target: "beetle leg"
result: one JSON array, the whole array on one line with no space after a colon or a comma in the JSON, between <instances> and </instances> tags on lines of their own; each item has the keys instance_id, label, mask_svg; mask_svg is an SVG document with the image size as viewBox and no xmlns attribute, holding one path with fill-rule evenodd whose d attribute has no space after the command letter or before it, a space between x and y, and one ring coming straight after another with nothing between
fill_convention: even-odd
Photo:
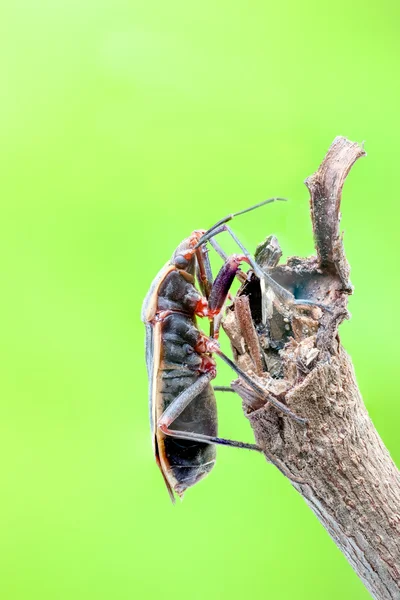
<instances>
[{"instance_id":1,"label":"beetle leg","mask_svg":"<svg viewBox=\"0 0 400 600\"><path fill-rule=\"evenodd\" d=\"M201 290L207 300L208 301L212 288L213 282L213 278L210 260L208 254L208 250L205 245L203 245L195 250L196 254L197 269L197 279ZM214 319L210 319L210 337L214 337L215 333L215 326Z\"/></svg>"},{"instance_id":2,"label":"beetle leg","mask_svg":"<svg viewBox=\"0 0 400 600\"><path fill-rule=\"evenodd\" d=\"M236 393L235 391L232 387L228 386L213 386L214 391L229 392Z\"/></svg>"},{"instance_id":3,"label":"beetle leg","mask_svg":"<svg viewBox=\"0 0 400 600\"><path fill-rule=\"evenodd\" d=\"M207 232L200 239L197 246L209 241L216 235L224 231L230 235L242 251L248 263L260 281L267 284L273 291L280 302L289 307L294 305L301 306L315 306L325 310L331 313L331 309L324 304L307 299L296 299L292 293L277 282L265 271L257 263L236 235L228 225L222 224ZM262 319L265 324L267 317L265 310L266 302L262 301L262 310L263 312ZM263 295L266 294L262 286Z\"/></svg>"},{"instance_id":4,"label":"beetle leg","mask_svg":"<svg viewBox=\"0 0 400 600\"><path fill-rule=\"evenodd\" d=\"M217 242L213 237L209 241L210 244L217 253L223 260L225 262L227 261L229 257L228 255ZM242 271L238 270L236 274L237 277L239 281L243 284L247 279L247 274Z\"/></svg>"},{"instance_id":5,"label":"beetle leg","mask_svg":"<svg viewBox=\"0 0 400 600\"><path fill-rule=\"evenodd\" d=\"M213 336L210 336L216 339L220 338L219 337L219 331L221 326L223 315L222 309L221 308L221 312L216 315L215 316L213 322ZM225 307L225 302L224 305Z\"/></svg>"},{"instance_id":6,"label":"beetle leg","mask_svg":"<svg viewBox=\"0 0 400 600\"><path fill-rule=\"evenodd\" d=\"M215 236L225 231L230 235L242 251L248 263L260 280L264 278L280 299L286 303L290 302L294 302L294 297L292 293L287 290L273 279L270 275L264 272L238 238L228 225L223 224L208 232L202 236L196 246L198 246L208 241Z\"/></svg>"},{"instance_id":7,"label":"beetle leg","mask_svg":"<svg viewBox=\"0 0 400 600\"><path fill-rule=\"evenodd\" d=\"M175 421L187 406L205 389L212 379L214 379L216 375L215 366L210 366L208 372L201 374L196 381L176 397L162 414L158 421L157 425L162 431Z\"/></svg>"},{"instance_id":8,"label":"beetle leg","mask_svg":"<svg viewBox=\"0 0 400 600\"><path fill-rule=\"evenodd\" d=\"M259 395L269 402L279 410L299 423L304 424L308 422L305 418L299 416L292 412L288 407L262 388L262 387L237 366L233 361L220 350L219 349L214 352L235 371L239 376L242 379Z\"/></svg>"},{"instance_id":9,"label":"beetle leg","mask_svg":"<svg viewBox=\"0 0 400 600\"><path fill-rule=\"evenodd\" d=\"M306 483L304 479L293 476L284 464L280 460L276 458L267 450L262 448L255 444L246 443L228 439L195 433L186 432L178 430L172 430L166 427L160 427L164 434L172 436L176 438L211 444L214 444L239 448L253 450L263 453L270 462L286 477L290 480L295 483L303 484Z\"/></svg>"},{"instance_id":10,"label":"beetle leg","mask_svg":"<svg viewBox=\"0 0 400 600\"><path fill-rule=\"evenodd\" d=\"M224 231L228 232L243 252L245 261L249 264L260 281L262 299L261 303L262 311L262 322L266 323L268 316L266 308L268 304L268 301L266 295L266 283L268 284L275 294L285 305L294 303L294 296L279 284L267 273L258 265L249 252L243 245L231 229L225 224L223 224L213 230L208 232L201 237L198 244L204 243L210 241L211 245L218 251L213 237Z\"/></svg>"},{"instance_id":11,"label":"beetle leg","mask_svg":"<svg viewBox=\"0 0 400 600\"><path fill-rule=\"evenodd\" d=\"M208 303L207 311L210 318L210 337L217 339L219 335L222 317L222 308L226 301L229 295L229 290L236 275L242 284L247 279L246 274L239 270L239 265L242 259L245 260L246 257L228 257L215 240L210 240L213 246L223 259L225 263L217 277L213 283L212 271L207 249L205 245L201 246L196 249L197 268L197 277L201 291L209 302L211 296L211 304ZM220 281L223 277L224 281ZM220 290L216 293L216 289Z\"/></svg>"},{"instance_id":12,"label":"beetle leg","mask_svg":"<svg viewBox=\"0 0 400 600\"><path fill-rule=\"evenodd\" d=\"M215 316L220 313L226 300L234 279L238 272L241 262L248 262L247 257L243 255L234 254L229 256L217 275L214 281L208 301L208 312L210 316Z\"/></svg>"},{"instance_id":13,"label":"beetle leg","mask_svg":"<svg viewBox=\"0 0 400 600\"><path fill-rule=\"evenodd\" d=\"M207 350L215 353L218 356L233 369L246 384L250 386L260 397L265 399L265 402L269 402L276 408L294 420L304 425L309 421L307 419L299 416L290 410L289 407L281 402L276 398L266 391L255 381L250 377L227 356L221 351L216 341L210 338Z\"/></svg>"},{"instance_id":14,"label":"beetle leg","mask_svg":"<svg viewBox=\"0 0 400 600\"><path fill-rule=\"evenodd\" d=\"M228 255L216 241L214 238L215 237L213 237L208 240L210 244L221 258L224 262L228 259Z\"/></svg>"},{"instance_id":15,"label":"beetle leg","mask_svg":"<svg viewBox=\"0 0 400 600\"><path fill-rule=\"evenodd\" d=\"M318 307L328 312L332 312L328 306L322 303L307 299L296 299L293 294L282 286L260 267L229 226L225 225L225 229L241 249L254 272L260 280L268 284L282 303L288 305L289 307L293 305L302 306L313 306Z\"/></svg>"},{"instance_id":16,"label":"beetle leg","mask_svg":"<svg viewBox=\"0 0 400 600\"><path fill-rule=\"evenodd\" d=\"M198 433L194 433L178 430L172 430L165 426L160 426L161 431L165 434L176 438L194 441L203 443L223 445L228 446L246 449L255 450L259 452L263 452L262 448L254 444L247 443L218 437L210 436Z\"/></svg>"},{"instance_id":17,"label":"beetle leg","mask_svg":"<svg viewBox=\"0 0 400 600\"><path fill-rule=\"evenodd\" d=\"M204 245L196 249L197 269L197 277L200 289L203 295L208 299L212 288L213 278L209 256L208 255L208 248Z\"/></svg>"},{"instance_id":18,"label":"beetle leg","mask_svg":"<svg viewBox=\"0 0 400 600\"><path fill-rule=\"evenodd\" d=\"M264 399L265 403L269 402L279 410L299 423L305 425L308 421L307 419L299 416L290 410L288 406L284 404L267 391L262 388L261 386L239 367L227 356L221 351L218 342L214 339L202 334L199 340L199 351L214 353L232 368L246 384L254 390L259 397ZM249 406L254 409L250 402Z\"/></svg>"},{"instance_id":19,"label":"beetle leg","mask_svg":"<svg viewBox=\"0 0 400 600\"><path fill-rule=\"evenodd\" d=\"M261 448L254 444L250 444L196 433L170 429L170 425L176 420L183 411L207 386L216 374L214 368L208 372L203 374L188 388L181 393L168 407L163 413L157 423L158 428L165 434L173 437L207 443L212 443L256 450L262 452Z\"/></svg>"}]
</instances>

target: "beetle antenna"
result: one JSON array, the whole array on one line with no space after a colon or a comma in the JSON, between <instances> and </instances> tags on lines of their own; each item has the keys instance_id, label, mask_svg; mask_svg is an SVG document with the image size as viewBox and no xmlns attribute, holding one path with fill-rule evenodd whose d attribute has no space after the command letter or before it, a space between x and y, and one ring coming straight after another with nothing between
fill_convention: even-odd
<instances>
[{"instance_id":1,"label":"beetle antenna","mask_svg":"<svg viewBox=\"0 0 400 600\"><path fill-rule=\"evenodd\" d=\"M247 208L237 212L228 215L217 222L210 228L205 232L196 245L195 248L197 248L204 243L205 235L209 240L213 231L222 225L233 219L235 217L246 213L256 209L264 205L277 201L287 201L287 199L279 197L272 197L274 198L269 198L259 203Z\"/></svg>"}]
</instances>

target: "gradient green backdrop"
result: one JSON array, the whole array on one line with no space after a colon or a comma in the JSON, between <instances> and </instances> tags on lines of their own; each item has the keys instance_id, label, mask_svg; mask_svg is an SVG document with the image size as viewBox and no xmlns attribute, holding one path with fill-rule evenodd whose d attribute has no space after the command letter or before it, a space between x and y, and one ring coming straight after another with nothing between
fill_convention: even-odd
<instances>
[{"instance_id":1,"label":"gradient green backdrop","mask_svg":"<svg viewBox=\"0 0 400 600\"><path fill-rule=\"evenodd\" d=\"M369 597L348 564L292 486L258 454L220 448L217 467L207 479L187 493L184 502L172 507L152 456L148 427L147 390L140 306L150 282L180 240L195 228L207 227L225 214L279 193L292 201L267 207L238 220L234 227L251 249L270 232L278 235L286 255L313 253L307 190L301 181L315 170L336 134L366 142L368 157L357 164L346 183L342 207L345 241L356 291L350 303L353 319L341 327L342 340L352 356L367 407L394 459L400 459L398 386L398 190L400 122L399 117L399 10L397 1L301 2L286 0L274 2L90 0L14 0L1 6L0 64L1 190L1 396L0 595L3 600L258 599L365 599ZM252 440L237 399L222 397L220 401L221 434ZM232 374L221 366L219 384L228 383Z\"/></svg>"}]
</instances>

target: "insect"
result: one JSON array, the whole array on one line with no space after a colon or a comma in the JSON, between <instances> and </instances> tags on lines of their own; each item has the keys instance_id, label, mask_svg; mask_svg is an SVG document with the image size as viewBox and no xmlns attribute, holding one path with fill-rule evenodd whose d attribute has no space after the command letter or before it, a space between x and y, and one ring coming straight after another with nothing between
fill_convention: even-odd
<instances>
[{"instance_id":1,"label":"insect","mask_svg":"<svg viewBox=\"0 0 400 600\"><path fill-rule=\"evenodd\" d=\"M265 452L256 445L220 438L217 434L217 408L212 381L216 375L215 355L223 359L256 394L290 417L301 423L307 421L292 412L287 406L269 394L231 361L219 348L218 339L220 320L234 278L247 279L240 266L246 262L261 281L284 303L315 304L308 301L295 300L291 293L281 286L260 268L227 224L232 218L281 198L271 198L256 205L223 218L207 230L196 230L177 247L170 261L163 267L154 280L143 304L142 317L146 327L146 359L149 381L150 417L154 454L172 501L176 501L174 493L182 497L185 491L206 476L214 466L216 458L215 443ZM228 257L213 238L223 231L228 231L242 252ZM225 262L213 282L206 245L208 241ZM210 336L197 329L196 317L204 317L210 319ZM281 466L268 455L269 459L282 470Z\"/></svg>"}]
</instances>

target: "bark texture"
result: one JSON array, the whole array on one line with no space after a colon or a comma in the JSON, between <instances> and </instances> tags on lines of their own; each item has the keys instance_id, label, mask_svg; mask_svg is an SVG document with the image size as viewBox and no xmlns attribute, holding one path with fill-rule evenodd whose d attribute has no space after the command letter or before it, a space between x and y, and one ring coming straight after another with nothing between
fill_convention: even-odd
<instances>
[{"instance_id":1,"label":"bark texture","mask_svg":"<svg viewBox=\"0 0 400 600\"><path fill-rule=\"evenodd\" d=\"M285 265L278 265L281 254L277 238L269 237L257 250L255 260L298 299L313 301L328 308L279 301L269 290L262 295L259 281L254 275L242 287L233 305L227 312L223 326L230 338L236 362L271 394L288 405L291 411L308 420L306 427L280 413L270 404L265 405L240 379L232 384L243 399L244 409L253 429L258 444L264 449L267 456L293 479L304 483L291 482L306 501L346 557L373 597L380 600L400 598L400 475L369 417L359 392L351 361L341 345L338 335L338 326L348 315L346 307L348 295L353 290L349 280L349 269L339 231L341 190L347 174L357 159L365 154L363 148L339 136L334 141L318 171L305 181L311 196L311 212L317 256L305 258L292 257ZM264 323L262 314L269 316Z\"/></svg>"}]
</instances>

